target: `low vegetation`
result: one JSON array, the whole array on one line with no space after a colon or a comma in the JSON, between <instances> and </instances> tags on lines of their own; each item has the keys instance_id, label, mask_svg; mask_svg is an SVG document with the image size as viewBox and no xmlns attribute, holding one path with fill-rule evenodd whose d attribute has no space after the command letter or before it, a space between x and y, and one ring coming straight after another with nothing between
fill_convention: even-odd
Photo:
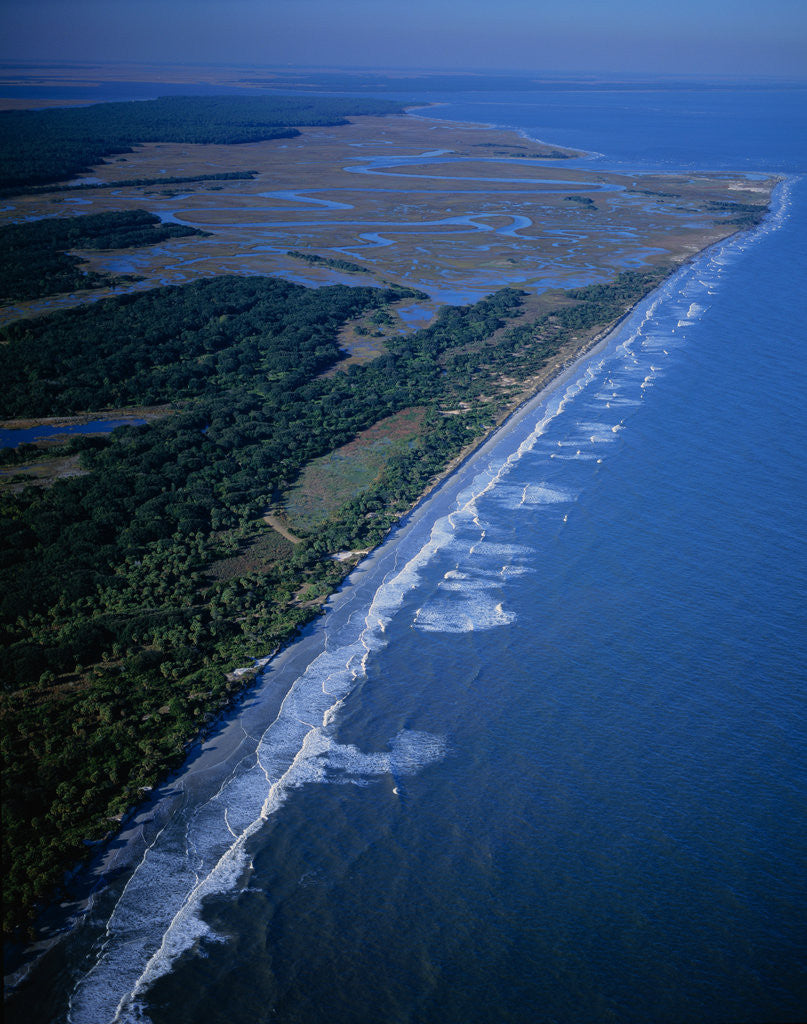
<instances>
[{"instance_id":1,"label":"low vegetation","mask_svg":"<svg viewBox=\"0 0 807 1024\"><path fill-rule=\"evenodd\" d=\"M310 534L330 519L344 505L367 490L378 481L382 472L392 457L406 452L420 434L425 410L421 407L414 407L385 418L357 435L352 441L308 463L294 484L284 495L284 511L291 527L300 532Z\"/></svg>"}]
</instances>

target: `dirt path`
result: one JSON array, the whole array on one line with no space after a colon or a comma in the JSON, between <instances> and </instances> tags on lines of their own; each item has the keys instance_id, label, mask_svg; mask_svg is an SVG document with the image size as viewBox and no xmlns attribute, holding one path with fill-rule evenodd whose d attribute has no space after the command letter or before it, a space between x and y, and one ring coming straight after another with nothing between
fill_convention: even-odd
<instances>
[{"instance_id":1,"label":"dirt path","mask_svg":"<svg viewBox=\"0 0 807 1024\"><path fill-rule=\"evenodd\" d=\"M263 518L264 522L289 541L294 544L301 543L301 539L289 531L287 527L274 515L270 513L266 513Z\"/></svg>"}]
</instances>

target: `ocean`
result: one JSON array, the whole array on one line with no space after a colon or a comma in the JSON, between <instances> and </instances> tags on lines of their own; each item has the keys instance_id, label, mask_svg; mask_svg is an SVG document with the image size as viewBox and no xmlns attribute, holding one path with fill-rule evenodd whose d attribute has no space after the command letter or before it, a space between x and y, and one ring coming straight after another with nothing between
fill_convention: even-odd
<instances>
[{"instance_id":1,"label":"ocean","mask_svg":"<svg viewBox=\"0 0 807 1024\"><path fill-rule=\"evenodd\" d=\"M807 88L781 86L693 87L689 89L434 95L441 118L515 127L534 138L587 150L586 167L782 174L765 224L702 253L644 301L598 351L526 407L408 518L331 599L328 614L268 668L236 719L205 743L131 824L108 858L110 881L96 893L84 922L42 959L7 1007L8 1020L100 1024L106 1021L460 1024L501 1022L794 1021L807 1017L805 959L807 588L805 424L800 408L807 388Z\"/></svg>"}]
</instances>

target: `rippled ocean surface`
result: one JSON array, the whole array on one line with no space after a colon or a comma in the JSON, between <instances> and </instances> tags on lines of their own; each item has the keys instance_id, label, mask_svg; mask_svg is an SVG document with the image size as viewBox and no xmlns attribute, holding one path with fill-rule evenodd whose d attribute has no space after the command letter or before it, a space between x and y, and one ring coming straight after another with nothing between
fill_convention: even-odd
<instances>
[{"instance_id":1,"label":"rippled ocean surface","mask_svg":"<svg viewBox=\"0 0 807 1024\"><path fill-rule=\"evenodd\" d=\"M687 93L450 97L444 117L517 126L531 135L596 151L595 165L784 173L766 224L699 256L641 305L598 354L565 378L548 398L530 405L435 494L352 578L322 621L268 673L240 720L241 745L223 773L212 755L168 787L174 814L141 824L150 845L140 861L100 895L82 929L39 967L10 1009L17 1020L199 1022L362 1022L795 1021L807 1018L805 763L807 666L804 397L807 390L807 130L805 90L693 90ZM293 683L279 712L267 695Z\"/></svg>"}]
</instances>

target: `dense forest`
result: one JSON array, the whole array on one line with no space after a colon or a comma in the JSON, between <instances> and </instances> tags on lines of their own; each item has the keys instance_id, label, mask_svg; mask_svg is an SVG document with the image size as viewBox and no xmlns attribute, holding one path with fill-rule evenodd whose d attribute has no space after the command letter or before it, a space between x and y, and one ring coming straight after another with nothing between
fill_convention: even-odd
<instances>
[{"instance_id":1,"label":"dense forest","mask_svg":"<svg viewBox=\"0 0 807 1024\"><path fill-rule=\"evenodd\" d=\"M133 146L146 142L236 144L296 136L302 126L344 124L347 117L364 114L383 115L402 112L398 103L370 98L353 99L306 96L236 97L194 97L172 96L149 101L104 103L83 107L40 110L0 111L0 188L7 189L60 181L85 173L111 155L130 151Z\"/></svg>"},{"instance_id":2,"label":"dense forest","mask_svg":"<svg viewBox=\"0 0 807 1024\"><path fill-rule=\"evenodd\" d=\"M368 274L372 272L365 266L339 258L325 257L313 254L290 250L287 255L312 265L325 266L351 273L363 273Z\"/></svg>"},{"instance_id":3,"label":"dense forest","mask_svg":"<svg viewBox=\"0 0 807 1024\"><path fill-rule=\"evenodd\" d=\"M521 310L523 294L508 288L470 307L445 307L430 328L386 340L386 352L371 362L333 373L343 356L336 335L345 322L413 294L402 290L335 287L310 289L273 279L226 277L128 295L10 326L1 335L6 373L1 415L68 413L129 403L171 403L173 413L144 427L119 429L110 437L76 437L48 456L77 460L82 472L44 487L19 484L2 489L2 556L0 588L3 741L4 862L7 866L5 928L13 928L60 883L64 870L111 828L111 821L182 757L187 743L240 686L227 672L289 640L350 568L330 558L332 552L372 547L449 461L490 428L518 391L517 382L537 372L553 354L623 314L657 279L651 274L626 273L615 284L565 292L536 320L507 326ZM377 479L296 546L283 541L261 520L312 459L332 451L389 414L417 406L426 410L420 435L391 458Z\"/></svg>"},{"instance_id":4,"label":"dense forest","mask_svg":"<svg viewBox=\"0 0 807 1024\"><path fill-rule=\"evenodd\" d=\"M82 270L80 258L65 251L77 248L104 250L148 246L179 237L204 234L197 229L177 224L162 224L157 216L144 211L129 211L35 220L0 227L0 304L29 300L74 290L109 286L116 281L109 275Z\"/></svg>"}]
</instances>

